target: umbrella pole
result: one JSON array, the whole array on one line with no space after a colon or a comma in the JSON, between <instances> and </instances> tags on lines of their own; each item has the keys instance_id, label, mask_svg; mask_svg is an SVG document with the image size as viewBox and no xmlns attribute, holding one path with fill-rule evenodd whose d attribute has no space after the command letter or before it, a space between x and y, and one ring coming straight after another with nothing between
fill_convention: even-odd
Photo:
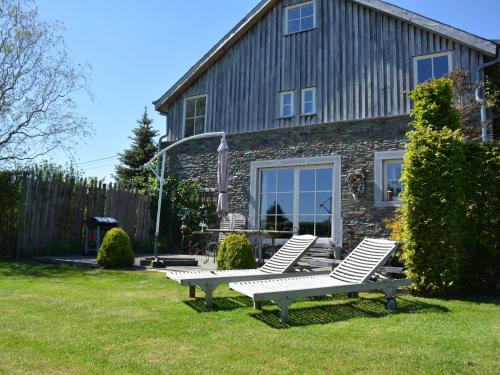
<instances>
[{"instance_id":1,"label":"umbrella pole","mask_svg":"<svg viewBox=\"0 0 500 375\"><path fill-rule=\"evenodd\" d=\"M155 261L158 261L159 234L160 227L161 213L162 199L164 183L166 156L167 155L163 154L163 160L162 158L161 168L160 181L157 209L157 213L155 233L154 246L154 255Z\"/></svg>"}]
</instances>

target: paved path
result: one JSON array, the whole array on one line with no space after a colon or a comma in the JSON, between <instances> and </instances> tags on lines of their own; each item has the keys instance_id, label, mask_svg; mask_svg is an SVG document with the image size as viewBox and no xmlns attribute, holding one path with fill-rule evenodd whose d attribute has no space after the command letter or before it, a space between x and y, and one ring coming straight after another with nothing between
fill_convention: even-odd
<instances>
[{"instance_id":1,"label":"paved path","mask_svg":"<svg viewBox=\"0 0 500 375\"><path fill-rule=\"evenodd\" d=\"M45 256L32 258L38 262L48 264L57 264L78 267L95 268L99 268L95 256L85 256ZM215 269L215 264L211 256L208 261L204 255L197 255L193 256L185 255L160 255L160 257L167 257L171 259L191 257L196 259L198 262L198 267L192 266L177 266L169 267L166 269L155 269L155 271L185 271L205 269L211 270ZM140 262L146 258L153 257L152 253L145 255L135 256L135 267L145 269L149 268L140 266Z\"/></svg>"}]
</instances>

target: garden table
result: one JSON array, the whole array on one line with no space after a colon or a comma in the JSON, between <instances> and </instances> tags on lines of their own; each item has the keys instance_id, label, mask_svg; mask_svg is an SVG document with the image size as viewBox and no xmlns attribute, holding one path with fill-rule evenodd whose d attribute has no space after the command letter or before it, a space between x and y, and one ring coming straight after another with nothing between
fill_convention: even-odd
<instances>
[{"instance_id":1,"label":"garden table","mask_svg":"<svg viewBox=\"0 0 500 375\"><path fill-rule=\"evenodd\" d=\"M192 232L193 235L212 234L220 233L229 234L243 234L249 237L255 237L257 240L257 256L259 265L264 264L263 257L263 239L271 239L271 246L275 248L276 239L284 238L288 238L289 236L293 235L293 231L264 230L256 230L248 229L250 230L240 229L207 229L203 231Z\"/></svg>"}]
</instances>

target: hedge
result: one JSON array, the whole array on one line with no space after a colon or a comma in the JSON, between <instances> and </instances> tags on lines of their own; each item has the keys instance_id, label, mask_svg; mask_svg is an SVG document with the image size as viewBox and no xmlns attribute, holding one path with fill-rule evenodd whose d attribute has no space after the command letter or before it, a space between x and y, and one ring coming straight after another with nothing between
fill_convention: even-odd
<instances>
[{"instance_id":1,"label":"hedge","mask_svg":"<svg viewBox=\"0 0 500 375\"><path fill-rule=\"evenodd\" d=\"M463 230L465 215L465 198L463 168L465 159L461 139L458 132L449 129L435 130L428 128L421 128L408 134L410 141L405 154L402 180L404 187L402 214L404 239L403 254L408 274L417 292L427 294L441 294L451 291L456 285L460 272L460 266L463 255Z\"/></svg>"},{"instance_id":2,"label":"hedge","mask_svg":"<svg viewBox=\"0 0 500 375\"><path fill-rule=\"evenodd\" d=\"M403 256L408 276L412 278L415 292L436 295L454 292L493 294L500 292L499 250L500 236L499 212L500 176L500 144L483 144L467 141L460 135L451 99L451 80L444 78L417 87L411 95L414 105L413 113L415 130L408 133L409 142L405 155L402 181L404 185L402 215Z\"/></svg>"},{"instance_id":3,"label":"hedge","mask_svg":"<svg viewBox=\"0 0 500 375\"><path fill-rule=\"evenodd\" d=\"M500 213L500 144L484 144L469 142L464 142L465 158L465 168L466 194L465 198L466 208L466 224L464 228L464 241L465 251L462 272L461 290L465 291L486 294L500 294L500 223L499 219Z\"/></svg>"}]
</instances>

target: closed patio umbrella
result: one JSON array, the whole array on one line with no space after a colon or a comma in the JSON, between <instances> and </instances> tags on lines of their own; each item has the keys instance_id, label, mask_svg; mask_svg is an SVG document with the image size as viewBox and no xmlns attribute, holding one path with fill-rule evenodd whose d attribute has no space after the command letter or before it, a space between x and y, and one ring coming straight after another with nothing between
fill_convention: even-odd
<instances>
[{"instance_id":1,"label":"closed patio umbrella","mask_svg":"<svg viewBox=\"0 0 500 375\"><path fill-rule=\"evenodd\" d=\"M228 167L227 163L228 151L228 146L225 137L222 137L221 142L218 148L217 181L219 194L218 195L217 209L217 213L221 218L227 215L229 211L229 207L227 194L228 184Z\"/></svg>"}]
</instances>

